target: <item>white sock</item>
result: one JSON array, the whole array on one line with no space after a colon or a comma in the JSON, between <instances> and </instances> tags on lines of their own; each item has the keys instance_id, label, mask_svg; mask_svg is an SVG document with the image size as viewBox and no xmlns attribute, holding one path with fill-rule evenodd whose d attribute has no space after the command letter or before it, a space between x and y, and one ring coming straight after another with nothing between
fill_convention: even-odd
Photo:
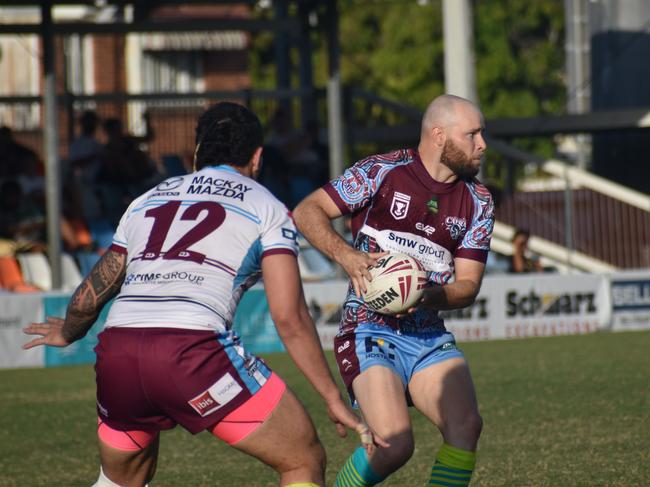
<instances>
[{"instance_id":1,"label":"white sock","mask_svg":"<svg viewBox=\"0 0 650 487\"><path fill-rule=\"evenodd\" d=\"M102 468L100 466L100 472L99 477L96 483L91 486L92 487L121 487L117 484L112 481L107 477L105 475Z\"/></svg>"}]
</instances>

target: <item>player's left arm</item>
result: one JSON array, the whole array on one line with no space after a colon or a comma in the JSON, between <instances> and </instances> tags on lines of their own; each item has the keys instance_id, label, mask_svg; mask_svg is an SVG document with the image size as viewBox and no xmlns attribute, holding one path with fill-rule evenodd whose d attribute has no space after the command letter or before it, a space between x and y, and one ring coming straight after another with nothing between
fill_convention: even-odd
<instances>
[{"instance_id":1,"label":"player's left arm","mask_svg":"<svg viewBox=\"0 0 650 487\"><path fill-rule=\"evenodd\" d=\"M104 306L118 293L125 276L127 255L109 249L100 259L88 275L76 289L71 299L67 309L65 320L54 317L47 317L45 323L32 323L25 328L24 332L29 335L41 335L22 346L25 350L40 345L46 345L64 347L77 340L82 339L95 322Z\"/></svg>"},{"instance_id":2,"label":"player's left arm","mask_svg":"<svg viewBox=\"0 0 650 487\"><path fill-rule=\"evenodd\" d=\"M454 282L446 285L434 285L426 290L421 302L420 306L430 307L437 310L447 310L467 307L473 303L479 293L485 266L484 264L476 260L461 258L455 258L455 278Z\"/></svg>"}]
</instances>

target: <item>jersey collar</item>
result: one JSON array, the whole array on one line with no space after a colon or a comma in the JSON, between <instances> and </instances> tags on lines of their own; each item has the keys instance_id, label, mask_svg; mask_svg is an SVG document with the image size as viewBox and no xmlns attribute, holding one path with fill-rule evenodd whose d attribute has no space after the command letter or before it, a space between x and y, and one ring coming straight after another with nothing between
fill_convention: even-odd
<instances>
[{"instance_id":1,"label":"jersey collar","mask_svg":"<svg viewBox=\"0 0 650 487\"><path fill-rule=\"evenodd\" d=\"M218 165L208 166L208 167L219 170L223 170L229 172L242 175L233 167L225 164L222 164Z\"/></svg>"}]
</instances>

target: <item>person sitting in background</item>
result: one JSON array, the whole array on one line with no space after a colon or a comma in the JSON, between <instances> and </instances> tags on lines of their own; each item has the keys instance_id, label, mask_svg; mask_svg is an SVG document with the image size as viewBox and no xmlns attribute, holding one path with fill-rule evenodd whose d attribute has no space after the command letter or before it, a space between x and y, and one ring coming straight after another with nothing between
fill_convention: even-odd
<instances>
[{"instance_id":1,"label":"person sitting in background","mask_svg":"<svg viewBox=\"0 0 650 487\"><path fill-rule=\"evenodd\" d=\"M136 140L124 132L122 122L116 118L109 118L103 121L102 127L106 134L107 141L101 155L101 165L98 171L96 180L101 206L105 217L115 228L121 215L132 201L143 189L149 185L156 174L156 169L146 153L139 148Z\"/></svg>"},{"instance_id":2,"label":"person sitting in background","mask_svg":"<svg viewBox=\"0 0 650 487\"><path fill-rule=\"evenodd\" d=\"M30 198L26 197L19 182L14 179L6 179L0 186L0 238L16 242L15 251L45 251L45 219L44 214Z\"/></svg>"},{"instance_id":3,"label":"person sitting in background","mask_svg":"<svg viewBox=\"0 0 650 487\"><path fill-rule=\"evenodd\" d=\"M528 244L530 236L530 232L525 229L517 229L512 239L513 248L513 252L510 265L509 272L514 273L521 273L542 272L543 270L538 257L532 254L528 248Z\"/></svg>"},{"instance_id":4,"label":"person sitting in background","mask_svg":"<svg viewBox=\"0 0 650 487\"><path fill-rule=\"evenodd\" d=\"M3 125L0 129L0 180L6 179L19 178L24 172L29 163L33 161L38 162L38 157L35 152L24 145L15 140L11 128Z\"/></svg>"},{"instance_id":5,"label":"person sitting in background","mask_svg":"<svg viewBox=\"0 0 650 487\"><path fill-rule=\"evenodd\" d=\"M94 111L85 110L79 118L80 134L71 141L68 155L67 166L64 170L64 181L76 201L75 205L82 209L84 218L88 221L102 217L102 212L96 186L96 177L101 165L101 154L103 146L97 139L95 134L100 119Z\"/></svg>"}]
</instances>

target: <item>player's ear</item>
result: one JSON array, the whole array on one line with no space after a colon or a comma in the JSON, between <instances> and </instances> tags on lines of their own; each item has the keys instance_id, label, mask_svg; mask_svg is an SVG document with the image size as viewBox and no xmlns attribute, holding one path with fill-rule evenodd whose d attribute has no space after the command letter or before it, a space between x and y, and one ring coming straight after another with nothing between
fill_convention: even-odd
<instances>
[{"instance_id":1,"label":"player's ear","mask_svg":"<svg viewBox=\"0 0 650 487\"><path fill-rule=\"evenodd\" d=\"M261 170L262 166L262 147L260 146L254 152L250 162L251 166L251 170L254 178L257 178Z\"/></svg>"},{"instance_id":2,"label":"player's ear","mask_svg":"<svg viewBox=\"0 0 650 487\"><path fill-rule=\"evenodd\" d=\"M441 127L435 126L431 129L431 134L433 143L437 146L442 148L444 146L446 139L446 133Z\"/></svg>"},{"instance_id":3,"label":"player's ear","mask_svg":"<svg viewBox=\"0 0 650 487\"><path fill-rule=\"evenodd\" d=\"M197 170L196 160L200 145L200 142L196 144L195 150L193 156L192 166L193 172L196 172Z\"/></svg>"}]
</instances>

